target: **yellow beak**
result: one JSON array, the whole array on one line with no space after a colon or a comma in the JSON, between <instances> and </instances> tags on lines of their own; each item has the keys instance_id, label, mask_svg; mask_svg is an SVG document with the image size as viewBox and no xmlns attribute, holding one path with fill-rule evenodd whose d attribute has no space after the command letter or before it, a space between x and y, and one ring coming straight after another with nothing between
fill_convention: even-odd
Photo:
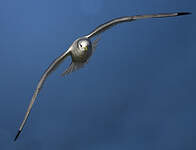
<instances>
[{"instance_id":1,"label":"yellow beak","mask_svg":"<svg viewBox=\"0 0 196 150\"><path fill-rule=\"evenodd\" d=\"M84 46L84 50L88 50L88 49L87 45L85 48Z\"/></svg>"}]
</instances>

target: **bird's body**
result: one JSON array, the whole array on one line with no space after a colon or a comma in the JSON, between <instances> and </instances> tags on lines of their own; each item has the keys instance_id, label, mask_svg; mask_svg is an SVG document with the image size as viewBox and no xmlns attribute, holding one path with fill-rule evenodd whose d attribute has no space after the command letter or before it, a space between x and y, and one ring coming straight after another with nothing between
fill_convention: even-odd
<instances>
[{"instance_id":1,"label":"bird's body","mask_svg":"<svg viewBox=\"0 0 196 150\"><path fill-rule=\"evenodd\" d=\"M72 60L72 62L68 68L64 71L62 75L66 75L84 66L88 61L90 57L93 53L99 40L99 38L98 38L93 41L92 42L92 38L96 36L115 25L120 24L118 23L129 22L134 21L138 19L153 18L172 17L191 14L186 12L185 12L182 12L178 13L172 13L158 14L146 15L130 16L117 18L107 22L101 25L96 28L89 34L85 36L79 38L74 41L72 45L68 48L68 50L61 55L55 60L51 63L51 64L46 70L42 76L33 95L22 123L14 140L16 140L20 134L26 122L28 117L36 98L49 74L57 68L59 64L60 64L69 56L71 56Z\"/></svg>"},{"instance_id":2,"label":"bird's body","mask_svg":"<svg viewBox=\"0 0 196 150\"><path fill-rule=\"evenodd\" d=\"M79 38L76 40L74 42L71 46L70 49L71 47L71 53L72 61L78 62L85 63L92 54L92 45L91 41L87 38L86 37L83 37ZM83 43L87 45L88 46L88 50L81 50L80 47L80 45L81 47Z\"/></svg>"}]
</instances>

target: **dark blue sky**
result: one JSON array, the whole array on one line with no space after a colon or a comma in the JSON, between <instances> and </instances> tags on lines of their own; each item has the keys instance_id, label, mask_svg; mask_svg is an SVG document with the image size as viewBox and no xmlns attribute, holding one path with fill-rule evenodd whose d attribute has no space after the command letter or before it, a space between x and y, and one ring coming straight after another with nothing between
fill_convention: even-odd
<instances>
[{"instance_id":1,"label":"dark blue sky","mask_svg":"<svg viewBox=\"0 0 196 150\"><path fill-rule=\"evenodd\" d=\"M196 92L196 47L195 43L196 39L195 0L123 0L110 1L102 0L61 0L57 1L47 0L35 0L31 1L21 0L0 0L0 7L0 84L0 150L65 150L139 150L195 150L196 124ZM125 23L114 27L103 34L96 51L87 65L82 69L64 78L60 76L70 62L70 58L63 64L49 77L36 101L29 119L22 133L17 142L12 141L23 118L34 90L43 72L53 60L66 50L73 41L80 36L87 34L97 26L111 19L122 16L170 12L188 11L194 13L190 16L184 16L173 18L154 19L142 20L130 23Z\"/></svg>"}]
</instances>

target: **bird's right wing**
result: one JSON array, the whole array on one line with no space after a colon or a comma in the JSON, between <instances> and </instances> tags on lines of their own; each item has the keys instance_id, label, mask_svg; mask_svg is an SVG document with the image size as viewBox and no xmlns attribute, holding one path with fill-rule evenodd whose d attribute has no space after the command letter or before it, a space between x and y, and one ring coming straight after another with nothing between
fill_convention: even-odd
<instances>
[{"instance_id":1,"label":"bird's right wing","mask_svg":"<svg viewBox=\"0 0 196 150\"><path fill-rule=\"evenodd\" d=\"M192 14L188 12L179 12L177 13L167 13L157 14L145 15L129 16L117 18L109 21L103 24L102 24L92 31L92 32L85 37L90 38L91 38L103 32L111 27L120 23L126 22L130 22L135 20L149 18L156 18L169 17L173 17L178 16Z\"/></svg>"},{"instance_id":2,"label":"bird's right wing","mask_svg":"<svg viewBox=\"0 0 196 150\"><path fill-rule=\"evenodd\" d=\"M57 68L60 63L69 55L70 55L70 51L69 50L65 52L54 61L53 62L44 73L41 78L33 95L29 105L27 111L23 120L21 124L17 134L14 140L15 141L16 141L22 130L25 124L31 110L36 98L42 87L44 83L44 82L49 74Z\"/></svg>"}]
</instances>

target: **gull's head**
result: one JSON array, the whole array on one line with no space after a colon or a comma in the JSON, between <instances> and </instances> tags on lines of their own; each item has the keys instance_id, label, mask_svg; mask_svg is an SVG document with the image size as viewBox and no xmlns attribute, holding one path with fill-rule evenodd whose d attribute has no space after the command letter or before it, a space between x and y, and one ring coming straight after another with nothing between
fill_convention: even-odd
<instances>
[{"instance_id":1,"label":"gull's head","mask_svg":"<svg viewBox=\"0 0 196 150\"><path fill-rule=\"evenodd\" d=\"M78 43L78 48L83 51L88 51L90 49L91 45L90 41L85 39L81 39L83 40L79 40Z\"/></svg>"}]
</instances>

